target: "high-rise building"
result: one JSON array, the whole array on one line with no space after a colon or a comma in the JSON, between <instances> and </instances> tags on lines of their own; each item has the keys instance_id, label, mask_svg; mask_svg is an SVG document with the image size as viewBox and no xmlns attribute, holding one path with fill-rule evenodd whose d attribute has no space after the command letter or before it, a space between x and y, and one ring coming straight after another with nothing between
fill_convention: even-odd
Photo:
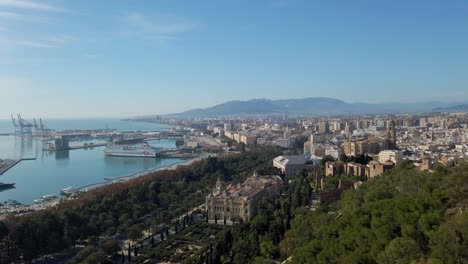
<instances>
[{"instance_id":1,"label":"high-rise building","mask_svg":"<svg viewBox=\"0 0 468 264\"><path fill-rule=\"evenodd\" d=\"M419 121L419 126L422 127L426 127L427 125L427 118L425 117L421 117Z\"/></svg>"},{"instance_id":2,"label":"high-rise building","mask_svg":"<svg viewBox=\"0 0 468 264\"><path fill-rule=\"evenodd\" d=\"M319 123L318 133L323 134L328 134L329 132L329 125L327 121L323 121Z\"/></svg>"},{"instance_id":3,"label":"high-rise building","mask_svg":"<svg viewBox=\"0 0 468 264\"><path fill-rule=\"evenodd\" d=\"M347 122L346 122L344 130L346 134L350 134L354 131L353 130L351 123Z\"/></svg>"},{"instance_id":4,"label":"high-rise building","mask_svg":"<svg viewBox=\"0 0 468 264\"><path fill-rule=\"evenodd\" d=\"M397 147L396 144L396 132L395 121L393 120L391 120L388 125L387 136L388 144L388 148L390 149L394 149Z\"/></svg>"},{"instance_id":5,"label":"high-rise building","mask_svg":"<svg viewBox=\"0 0 468 264\"><path fill-rule=\"evenodd\" d=\"M232 124L230 123L225 123L224 126L224 130L227 131L232 131Z\"/></svg>"}]
</instances>

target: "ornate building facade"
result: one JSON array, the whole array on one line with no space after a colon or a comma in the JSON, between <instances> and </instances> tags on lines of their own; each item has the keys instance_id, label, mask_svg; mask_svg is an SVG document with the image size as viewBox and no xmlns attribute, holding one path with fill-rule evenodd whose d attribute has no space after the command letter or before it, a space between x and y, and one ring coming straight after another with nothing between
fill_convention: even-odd
<instances>
[{"instance_id":1,"label":"ornate building facade","mask_svg":"<svg viewBox=\"0 0 468 264\"><path fill-rule=\"evenodd\" d=\"M221 223L226 222L233 223L231 222L248 221L257 214L257 206L259 201L264 197L269 197L280 193L283 187L283 181L280 177L276 175L260 176L255 173L251 176L243 183L235 185L228 185L226 188L223 183L219 178L213 191L213 192L206 197L206 208L209 220Z\"/></svg>"}]
</instances>

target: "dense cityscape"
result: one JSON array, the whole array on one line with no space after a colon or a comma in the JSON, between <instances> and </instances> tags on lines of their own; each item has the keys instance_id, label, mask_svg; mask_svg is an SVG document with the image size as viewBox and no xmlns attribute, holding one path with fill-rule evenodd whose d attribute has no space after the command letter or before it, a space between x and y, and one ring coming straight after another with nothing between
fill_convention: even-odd
<instances>
[{"instance_id":1,"label":"dense cityscape","mask_svg":"<svg viewBox=\"0 0 468 264\"><path fill-rule=\"evenodd\" d=\"M468 264L468 1L335 0L157 0L0 0L0 264L389 264Z\"/></svg>"},{"instance_id":2,"label":"dense cityscape","mask_svg":"<svg viewBox=\"0 0 468 264\"><path fill-rule=\"evenodd\" d=\"M404 188L425 188L430 177L439 177L466 168L468 127L468 114L461 112L444 113L436 112L423 114L372 115L305 118L282 116L167 119L159 117L139 119L131 122L164 123L173 127L166 132L127 132L123 135L113 131L47 131L55 137L54 151L76 151L55 149L57 144L72 145L78 139L111 136L125 142L120 144L133 145L143 138L148 141L171 137L177 138L177 148L169 150L169 155L186 155L187 162L124 178L113 179L83 188L69 188L62 196L31 206L6 201L2 206L2 258L15 263L20 259L44 263L54 263L70 259L67 263L214 263L239 263L272 261L290 263L314 262L312 258L305 261L301 243L289 241L296 229L306 223L296 222L307 217L326 224L331 220L346 217L344 199L354 196L349 192L361 192L365 196L374 191L372 185L401 174L417 179L399 179L409 185ZM433 234L413 233L427 237L424 243L417 240L409 240L401 231L389 233L390 237L406 239L397 243L411 243L398 246L396 254L410 247L418 247L417 255L397 255L403 263L416 257L428 260L441 258L433 251L437 244L427 244ZM464 217L463 192L452 207L426 201L425 210L434 210L426 221L431 221L434 232L450 215ZM380 253L375 255L359 255L355 261L364 258L393 261L395 256L384 256ZM1 160L5 171L17 164L14 160ZM45 139L41 130L31 133L31 137ZM27 133L15 131L15 137L26 137ZM340 250L337 256L345 257L347 251ZM370 232L380 232L370 223ZM244 246L254 248L246 253ZM394 197L405 193L400 189ZM259 235L248 240L244 236ZM461 247L457 254L465 254ZM413 218L420 222L424 218ZM420 191L411 194L420 195Z\"/></svg>"}]
</instances>

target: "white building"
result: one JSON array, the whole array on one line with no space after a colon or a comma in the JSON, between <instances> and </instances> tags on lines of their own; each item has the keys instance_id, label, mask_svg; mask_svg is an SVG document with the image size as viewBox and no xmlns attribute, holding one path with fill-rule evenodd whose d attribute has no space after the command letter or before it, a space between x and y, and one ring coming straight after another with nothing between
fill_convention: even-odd
<instances>
[{"instance_id":1,"label":"white building","mask_svg":"<svg viewBox=\"0 0 468 264\"><path fill-rule=\"evenodd\" d=\"M401 151L395 150L385 150L380 152L379 151L378 157L379 155L379 161L380 163L384 163L390 161L394 163L395 164L397 164L402 161L403 155Z\"/></svg>"},{"instance_id":2,"label":"white building","mask_svg":"<svg viewBox=\"0 0 468 264\"><path fill-rule=\"evenodd\" d=\"M285 182L292 178L298 173L304 169L311 170L319 166L320 166L320 158L315 156L308 157L301 155L293 155L289 156L279 156L273 159L273 166L279 169L285 176Z\"/></svg>"},{"instance_id":3,"label":"white building","mask_svg":"<svg viewBox=\"0 0 468 264\"><path fill-rule=\"evenodd\" d=\"M455 151L458 152L465 153L467 150L467 146L462 144L459 144L455 145Z\"/></svg>"},{"instance_id":4,"label":"white building","mask_svg":"<svg viewBox=\"0 0 468 264\"><path fill-rule=\"evenodd\" d=\"M333 157L338 160L339 159L341 154L342 154L342 151L340 149L332 148L327 148L325 151L325 155L328 155Z\"/></svg>"}]
</instances>

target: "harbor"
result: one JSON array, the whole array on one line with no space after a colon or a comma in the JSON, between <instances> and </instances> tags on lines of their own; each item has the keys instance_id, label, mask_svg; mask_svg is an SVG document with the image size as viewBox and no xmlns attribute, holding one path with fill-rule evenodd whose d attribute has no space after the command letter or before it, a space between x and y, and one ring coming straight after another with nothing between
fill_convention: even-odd
<instances>
[{"instance_id":1,"label":"harbor","mask_svg":"<svg viewBox=\"0 0 468 264\"><path fill-rule=\"evenodd\" d=\"M60 203L61 200L66 199L73 199L74 195L89 191L95 188L101 187L110 184L125 182L148 174L154 172L162 170L173 170L180 166L190 165L194 162L207 158L209 155L203 155L187 160L180 161L167 166L157 168L138 172L123 176L112 178L107 178L102 181L81 186L76 188L72 187L67 187L60 190L61 197L54 194L44 195L34 201L34 204L24 204L15 200L9 200L4 202L0 202L0 220L11 214L20 215L52 207Z\"/></svg>"},{"instance_id":2,"label":"harbor","mask_svg":"<svg viewBox=\"0 0 468 264\"><path fill-rule=\"evenodd\" d=\"M170 126L159 124L154 124L139 122L123 121L116 119L94 119L90 120L42 120L43 126L54 127L54 137L60 135L73 135L68 137L69 149L57 151L48 148L48 144L56 142L38 137L33 130L29 136L24 133L18 135L12 134L0 136L0 160L7 161L1 168L2 173L0 181L7 183L15 183L15 188L0 191L0 202L7 205L9 200L16 201L20 204L43 208L45 204L34 204L34 200L38 200L45 195L55 194L60 197L60 190L72 186L84 190L83 186L90 188L112 183L118 180L123 181L130 176L135 177L138 173L145 172L183 162L197 155L182 155L176 156L173 150L177 149L176 144L176 139L168 139L167 136L173 133ZM113 136L132 137L143 135L145 140L153 147L171 151L168 155L162 155L152 158L138 158L106 156L104 150L110 142L108 137L113 134ZM6 134L13 130L12 120L0 120L0 133Z\"/></svg>"}]
</instances>

